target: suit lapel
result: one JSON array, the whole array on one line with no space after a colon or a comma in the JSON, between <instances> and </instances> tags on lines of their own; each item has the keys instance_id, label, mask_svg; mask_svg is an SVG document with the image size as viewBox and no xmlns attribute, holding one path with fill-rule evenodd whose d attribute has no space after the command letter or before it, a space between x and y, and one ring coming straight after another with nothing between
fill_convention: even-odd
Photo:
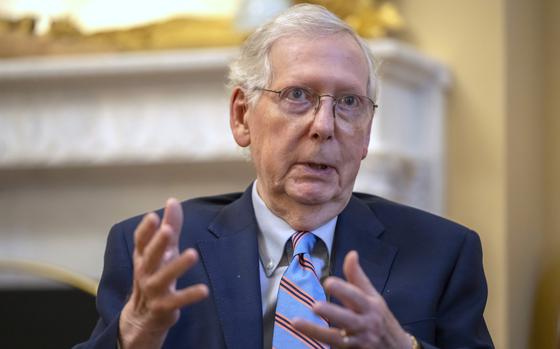
<instances>
[{"instance_id":1,"label":"suit lapel","mask_svg":"<svg viewBox=\"0 0 560 349\"><path fill-rule=\"evenodd\" d=\"M360 264L366 274L378 292L382 294L389 275L392 264L398 249L394 246L384 242L379 238L383 233L385 228L382 224L376 217L370 208L358 199L352 196L347 206L339 216L333 244L333 254L332 259L331 274L343 278L343 261L347 253L353 250L357 251L360 257Z\"/></svg>"},{"instance_id":2,"label":"suit lapel","mask_svg":"<svg viewBox=\"0 0 560 349\"><path fill-rule=\"evenodd\" d=\"M254 215L250 186L240 199L225 207L208 228L211 234L207 240L197 242L203 264L210 280L211 294L216 305L226 344L229 349L240 348L261 348L263 343L262 332L262 312L259 273L259 260L257 238L258 227ZM344 210L339 216L333 244L333 254L330 274L343 277L343 258L350 250L356 250L360 256L360 264L378 292L382 293L388 278L392 264L398 249L394 246L384 242L380 238L385 228L368 206L353 196Z\"/></svg>"},{"instance_id":3,"label":"suit lapel","mask_svg":"<svg viewBox=\"0 0 560 349\"><path fill-rule=\"evenodd\" d=\"M231 349L238 348L261 348L263 343L262 334L262 313L259 274L259 261L257 239L257 224L254 217L250 186L240 199L225 207L208 228L212 234L210 239L198 243L202 261L210 281L211 296L214 298L227 347Z\"/></svg>"}]
</instances>

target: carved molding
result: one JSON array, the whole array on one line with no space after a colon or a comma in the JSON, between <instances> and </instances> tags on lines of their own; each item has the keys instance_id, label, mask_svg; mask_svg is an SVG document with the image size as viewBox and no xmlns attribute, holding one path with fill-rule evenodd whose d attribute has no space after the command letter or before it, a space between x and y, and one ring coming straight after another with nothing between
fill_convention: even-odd
<instances>
[{"instance_id":1,"label":"carved molding","mask_svg":"<svg viewBox=\"0 0 560 349\"><path fill-rule=\"evenodd\" d=\"M224 86L228 62L238 53L235 48L149 53L112 54L89 56L24 58L0 61L0 168L33 168L49 166L95 166L105 164L155 164L167 162L241 160L243 156L230 135L228 123L228 93ZM371 156L366 159L356 185L356 189L380 194L439 213L443 211L444 157L444 93L450 82L449 74L442 65L400 42L386 39L371 42L371 46L380 62L380 109L375 118L372 134Z\"/></svg>"}]
</instances>

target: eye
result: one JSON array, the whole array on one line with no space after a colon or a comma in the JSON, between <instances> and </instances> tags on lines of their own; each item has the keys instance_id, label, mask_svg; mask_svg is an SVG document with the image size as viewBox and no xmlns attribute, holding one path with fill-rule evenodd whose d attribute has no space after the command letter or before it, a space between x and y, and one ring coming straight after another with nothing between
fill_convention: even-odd
<instances>
[{"instance_id":1,"label":"eye","mask_svg":"<svg viewBox=\"0 0 560 349\"><path fill-rule=\"evenodd\" d=\"M291 87L286 89L282 95L282 98L286 99L292 102L306 102L312 99L311 95L312 94L305 89L300 87Z\"/></svg>"},{"instance_id":2,"label":"eye","mask_svg":"<svg viewBox=\"0 0 560 349\"><path fill-rule=\"evenodd\" d=\"M360 103L360 99L358 96L354 95L341 96L338 102L342 107L349 108L354 108L359 107Z\"/></svg>"}]
</instances>

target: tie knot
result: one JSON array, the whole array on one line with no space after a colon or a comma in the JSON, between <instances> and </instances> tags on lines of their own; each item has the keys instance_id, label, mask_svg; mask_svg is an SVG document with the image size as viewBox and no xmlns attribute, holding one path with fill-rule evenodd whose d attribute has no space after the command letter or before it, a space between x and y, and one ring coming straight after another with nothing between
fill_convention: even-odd
<instances>
[{"instance_id":1,"label":"tie knot","mask_svg":"<svg viewBox=\"0 0 560 349\"><path fill-rule=\"evenodd\" d=\"M312 233L305 231L303 232L297 232L294 234L292 236L293 255L304 254L310 254L315 244L316 240L316 236Z\"/></svg>"}]
</instances>

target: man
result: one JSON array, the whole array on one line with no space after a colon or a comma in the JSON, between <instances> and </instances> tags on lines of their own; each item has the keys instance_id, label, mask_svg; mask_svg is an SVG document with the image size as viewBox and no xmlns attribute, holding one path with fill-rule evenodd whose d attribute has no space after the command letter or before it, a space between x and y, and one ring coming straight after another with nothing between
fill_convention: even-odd
<instances>
[{"instance_id":1,"label":"man","mask_svg":"<svg viewBox=\"0 0 560 349\"><path fill-rule=\"evenodd\" d=\"M98 295L100 319L86 348L181 348L322 348L327 346L349 348L491 348L492 343L482 316L487 296L479 238L474 232L441 218L370 195L351 193L361 161L367 153L373 116L376 83L372 56L366 44L344 23L322 7L308 5L295 6L257 30L244 45L239 59L231 65L230 125L234 139L242 147L249 147L258 178L245 192L179 202L169 199L163 212L132 218L114 226L108 238L104 269Z\"/></svg>"}]
</instances>

